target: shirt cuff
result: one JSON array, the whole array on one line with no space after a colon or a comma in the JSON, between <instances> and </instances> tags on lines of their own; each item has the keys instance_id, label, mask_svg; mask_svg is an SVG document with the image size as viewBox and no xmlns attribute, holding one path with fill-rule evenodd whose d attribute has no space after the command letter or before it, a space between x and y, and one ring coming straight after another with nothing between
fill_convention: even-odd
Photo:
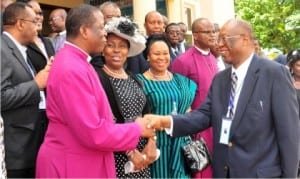
<instances>
[{"instance_id":1,"label":"shirt cuff","mask_svg":"<svg viewBox=\"0 0 300 179\"><path fill-rule=\"evenodd\" d=\"M173 118L174 117L170 116L170 128L165 128L166 135L167 134L171 136L173 136Z\"/></svg>"}]
</instances>

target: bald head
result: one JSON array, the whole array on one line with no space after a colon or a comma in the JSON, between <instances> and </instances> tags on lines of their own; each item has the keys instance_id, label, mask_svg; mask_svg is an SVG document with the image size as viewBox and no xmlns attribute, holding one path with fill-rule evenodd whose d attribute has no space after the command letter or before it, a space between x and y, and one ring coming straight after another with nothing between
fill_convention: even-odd
<instances>
[{"instance_id":1,"label":"bald head","mask_svg":"<svg viewBox=\"0 0 300 179\"><path fill-rule=\"evenodd\" d=\"M220 53L222 54L225 59L226 62L233 65L236 68L240 66L254 51L254 36L253 31L251 25L247 22L243 20L239 19L230 19L223 25L220 31L219 36L218 45L220 49Z\"/></svg>"},{"instance_id":2,"label":"bald head","mask_svg":"<svg viewBox=\"0 0 300 179\"><path fill-rule=\"evenodd\" d=\"M152 12L147 13L145 17L145 21L144 25L146 32L147 35L149 36L155 34L162 34L164 31L164 24L163 17L159 12L155 11L150 11Z\"/></svg>"},{"instance_id":3,"label":"bald head","mask_svg":"<svg viewBox=\"0 0 300 179\"><path fill-rule=\"evenodd\" d=\"M227 21L223 26L223 27L227 27L232 29L236 29L242 31L252 40L254 40L254 35L253 30L251 24L244 20L240 19L231 19Z\"/></svg>"},{"instance_id":4,"label":"bald head","mask_svg":"<svg viewBox=\"0 0 300 179\"><path fill-rule=\"evenodd\" d=\"M49 25L51 26L52 30L52 31L57 33L61 32L65 30L65 23L67 15L66 11L64 9L58 8L60 9L56 9L51 12L49 16Z\"/></svg>"},{"instance_id":5,"label":"bald head","mask_svg":"<svg viewBox=\"0 0 300 179\"><path fill-rule=\"evenodd\" d=\"M102 13L104 17L104 20L105 24L111 20L112 20L113 17L120 17L121 15L121 11L119 7L116 3L109 1L102 3L99 8Z\"/></svg>"},{"instance_id":6,"label":"bald head","mask_svg":"<svg viewBox=\"0 0 300 179\"><path fill-rule=\"evenodd\" d=\"M192 30L194 42L194 45L201 49L209 51L211 47L212 47L216 45L216 41L217 37L215 31L214 25L209 19L205 18L199 18L195 20L194 21L192 24Z\"/></svg>"}]
</instances>

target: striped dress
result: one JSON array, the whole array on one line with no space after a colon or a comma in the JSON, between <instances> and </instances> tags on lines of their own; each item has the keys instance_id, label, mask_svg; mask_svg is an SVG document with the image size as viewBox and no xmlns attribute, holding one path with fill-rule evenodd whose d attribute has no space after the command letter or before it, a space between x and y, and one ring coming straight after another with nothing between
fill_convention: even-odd
<instances>
[{"instance_id":1,"label":"striped dress","mask_svg":"<svg viewBox=\"0 0 300 179\"><path fill-rule=\"evenodd\" d=\"M150 80L146 78L142 75L138 73L138 78L143 82L144 86L144 92L150 105L150 109L152 114L166 115L170 114L175 111L180 114L185 113L190 106L194 98L196 89L196 83L189 79L183 76L178 74L174 74L172 80L168 81L158 81ZM181 146L185 145L185 141L184 137L173 138L168 135L163 131L159 131L156 133L157 137L157 147L161 150L161 157L150 166L152 178L189 178L190 176L185 170L184 160L183 156L181 152Z\"/></svg>"}]
</instances>

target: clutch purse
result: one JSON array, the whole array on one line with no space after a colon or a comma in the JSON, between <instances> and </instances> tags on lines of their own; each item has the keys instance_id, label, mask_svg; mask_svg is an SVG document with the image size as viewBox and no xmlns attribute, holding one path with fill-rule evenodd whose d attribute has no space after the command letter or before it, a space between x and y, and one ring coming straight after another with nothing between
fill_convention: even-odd
<instances>
[{"instance_id":1,"label":"clutch purse","mask_svg":"<svg viewBox=\"0 0 300 179\"><path fill-rule=\"evenodd\" d=\"M190 142L182 147L181 149L184 156L186 166L191 173L195 173L201 171L207 167L211 162L211 156L209 152L208 148L203 138L202 137L196 140L192 140L190 139L192 138L188 137Z\"/></svg>"}]
</instances>

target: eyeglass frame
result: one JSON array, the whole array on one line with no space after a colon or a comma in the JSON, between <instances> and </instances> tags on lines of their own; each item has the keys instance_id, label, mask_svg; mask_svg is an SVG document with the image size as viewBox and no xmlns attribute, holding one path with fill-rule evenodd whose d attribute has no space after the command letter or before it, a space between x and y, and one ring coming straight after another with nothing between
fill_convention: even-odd
<instances>
[{"instance_id":1,"label":"eyeglass frame","mask_svg":"<svg viewBox=\"0 0 300 179\"><path fill-rule=\"evenodd\" d=\"M17 19L20 20L24 21L27 22L25 21L30 22L36 25L38 22L37 20L33 20L23 19Z\"/></svg>"},{"instance_id":2,"label":"eyeglass frame","mask_svg":"<svg viewBox=\"0 0 300 179\"><path fill-rule=\"evenodd\" d=\"M170 30L170 31L165 32L170 35L177 35L178 36L182 34L182 32L180 31L174 31Z\"/></svg>"},{"instance_id":3,"label":"eyeglass frame","mask_svg":"<svg viewBox=\"0 0 300 179\"><path fill-rule=\"evenodd\" d=\"M57 21L56 20L62 17L60 16L56 16L48 20L49 24L51 22Z\"/></svg>"},{"instance_id":4,"label":"eyeglass frame","mask_svg":"<svg viewBox=\"0 0 300 179\"><path fill-rule=\"evenodd\" d=\"M207 30L205 31L200 31L194 32L192 33L197 33L210 34L215 34L218 32L214 30Z\"/></svg>"},{"instance_id":5,"label":"eyeglass frame","mask_svg":"<svg viewBox=\"0 0 300 179\"><path fill-rule=\"evenodd\" d=\"M218 37L216 41L217 43L221 43L221 40L223 42L227 42L228 39L238 38L242 36L245 36L245 34L236 34L234 35L227 35L220 37Z\"/></svg>"}]
</instances>

